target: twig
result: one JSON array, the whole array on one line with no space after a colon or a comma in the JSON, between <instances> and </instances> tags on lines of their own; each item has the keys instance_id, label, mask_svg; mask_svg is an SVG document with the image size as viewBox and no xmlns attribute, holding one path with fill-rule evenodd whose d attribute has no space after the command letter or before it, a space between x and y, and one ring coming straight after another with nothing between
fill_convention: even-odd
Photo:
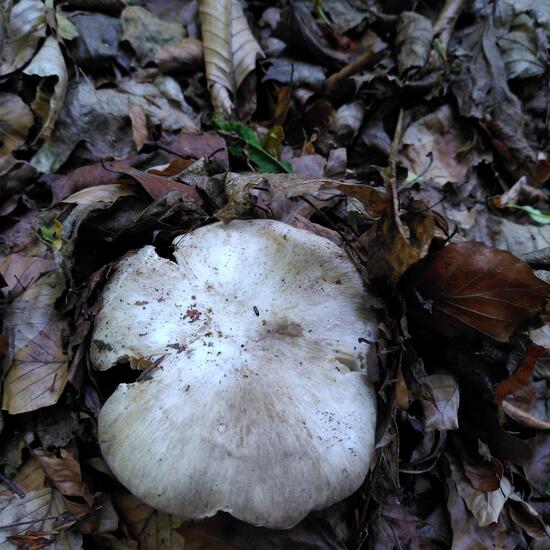
<instances>
[{"instance_id":1,"label":"twig","mask_svg":"<svg viewBox=\"0 0 550 550\"><path fill-rule=\"evenodd\" d=\"M25 494L15 483L0 472L0 481L2 482L11 489L11 491L21 498L25 498Z\"/></svg>"},{"instance_id":2,"label":"twig","mask_svg":"<svg viewBox=\"0 0 550 550\"><path fill-rule=\"evenodd\" d=\"M445 4L434 26L434 35L439 37L444 52L446 52L450 38L459 15L465 4L465 0L446 0Z\"/></svg>"},{"instance_id":3,"label":"twig","mask_svg":"<svg viewBox=\"0 0 550 550\"><path fill-rule=\"evenodd\" d=\"M370 65L372 65L384 56L384 52L375 52L374 50L370 50L360 55L354 62L347 65L337 72L333 74L324 81L324 91L329 92L341 81L359 72Z\"/></svg>"},{"instance_id":4,"label":"twig","mask_svg":"<svg viewBox=\"0 0 550 550\"><path fill-rule=\"evenodd\" d=\"M399 216L400 207L397 186L397 171L396 167L399 147L401 140L403 120L403 109L401 109L399 114L389 157L389 164L388 168L384 170L384 181L387 193L391 200L393 218L398 230L406 241L408 241L402 222Z\"/></svg>"}]
</instances>

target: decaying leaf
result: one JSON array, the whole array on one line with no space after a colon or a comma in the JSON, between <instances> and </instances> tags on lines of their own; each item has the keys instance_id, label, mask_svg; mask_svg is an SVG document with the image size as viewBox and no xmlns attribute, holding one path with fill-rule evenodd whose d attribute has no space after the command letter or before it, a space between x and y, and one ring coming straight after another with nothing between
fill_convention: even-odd
<instances>
[{"instance_id":1,"label":"decaying leaf","mask_svg":"<svg viewBox=\"0 0 550 550\"><path fill-rule=\"evenodd\" d=\"M491 492L477 491L470 483L465 476L460 466L454 458L448 456L452 474L452 479L458 493L462 498L470 511L476 519L480 527L484 527L497 522L507 500L511 493L512 489L510 482L506 477L502 477L499 488Z\"/></svg>"},{"instance_id":2,"label":"decaying leaf","mask_svg":"<svg viewBox=\"0 0 550 550\"><path fill-rule=\"evenodd\" d=\"M438 430L454 430L458 429L458 409L460 401L460 395L457 381L453 375L449 374L434 374L426 377L423 381L430 387L431 399L422 399L422 406L424 411L425 421L425 429L429 431Z\"/></svg>"},{"instance_id":3,"label":"decaying leaf","mask_svg":"<svg viewBox=\"0 0 550 550\"><path fill-rule=\"evenodd\" d=\"M134 186L126 184L105 184L107 185L102 185L85 188L67 197L63 201L64 203L87 204L92 204L96 202L102 202L111 203L118 199L119 197L137 194Z\"/></svg>"},{"instance_id":4,"label":"decaying leaf","mask_svg":"<svg viewBox=\"0 0 550 550\"><path fill-rule=\"evenodd\" d=\"M431 47L433 32L432 22L427 18L420 14L415 12L405 11L400 14L397 23L397 32L396 45L399 49L398 58L399 75L403 75L408 71L414 68L421 68L427 62Z\"/></svg>"},{"instance_id":5,"label":"decaying leaf","mask_svg":"<svg viewBox=\"0 0 550 550\"><path fill-rule=\"evenodd\" d=\"M123 522L126 526L130 535L138 542L140 548L159 550L182 550L187 547L183 536L177 531L182 524L182 519L162 513L148 506L129 493L116 493L114 497L114 502Z\"/></svg>"},{"instance_id":6,"label":"decaying leaf","mask_svg":"<svg viewBox=\"0 0 550 550\"><path fill-rule=\"evenodd\" d=\"M360 241L364 248L368 266L369 276L395 284L408 269L426 255L434 233L434 219L430 212L408 214L401 218L407 234L403 233L396 225L393 215L387 211L365 234L360 237Z\"/></svg>"},{"instance_id":7,"label":"decaying leaf","mask_svg":"<svg viewBox=\"0 0 550 550\"><path fill-rule=\"evenodd\" d=\"M11 301L21 294L24 290L28 288L43 274L50 271L54 268L53 260L49 254L40 255L37 249L37 254L27 255L21 252L8 255L0 259L0 274L6 282L6 286L1 290Z\"/></svg>"},{"instance_id":8,"label":"decaying leaf","mask_svg":"<svg viewBox=\"0 0 550 550\"><path fill-rule=\"evenodd\" d=\"M0 146L0 174L2 174L12 167L16 162L11 153L24 143L28 132L34 123L34 118L30 109L22 100L19 96L12 94L2 92L0 95L0 127L2 131L2 138Z\"/></svg>"},{"instance_id":9,"label":"decaying leaf","mask_svg":"<svg viewBox=\"0 0 550 550\"><path fill-rule=\"evenodd\" d=\"M133 138L133 139L139 152L145 143L149 138L147 127L147 118L144 109L140 106L130 102L128 112L131 121Z\"/></svg>"},{"instance_id":10,"label":"decaying leaf","mask_svg":"<svg viewBox=\"0 0 550 550\"><path fill-rule=\"evenodd\" d=\"M515 18L509 31L498 39L498 44L501 49L507 75L509 79L518 78L525 78L537 76L543 74L545 70L544 64L540 58L534 21L527 13L521 13Z\"/></svg>"},{"instance_id":11,"label":"decaying leaf","mask_svg":"<svg viewBox=\"0 0 550 550\"><path fill-rule=\"evenodd\" d=\"M13 480L15 484L24 494L23 499L5 489L0 492L0 545L7 550L15 550L22 547L11 537L26 537L22 541L28 543L34 539L43 538L47 543L48 548L56 550L75 550L82 546L82 536L76 531L70 529L76 522L80 515L73 512L72 507L55 488L50 485L46 472L35 459L30 459L22 467Z\"/></svg>"},{"instance_id":12,"label":"decaying leaf","mask_svg":"<svg viewBox=\"0 0 550 550\"><path fill-rule=\"evenodd\" d=\"M121 14L121 18L123 29L122 39L128 41L136 53L142 65L154 59L159 50L164 46L176 43L183 39L185 35L184 27L180 23L173 21L165 21L160 19L141 6L131 6L125 8Z\"/></svg>"},{"instance_id":13,"label":"decaying leaf","mask_svg":"<svg viewBox=\"0 0 550 550\"><path fill-rule=\"evenodd\" d=\"M469 170L485 158L469 143L472 138L473 134L464 123L459 123L453 113L450 105L444 105L437 110L411 124L404 133L402 141L401 158L406 167L415 174L430 178L442 185L448 182L455 183L461 182Z\"/></svg>"},{"instance_id":14,"label":"decaying leaf","mask_svg":"<svg viewBox=\"0 0 550 550\"><path fill-rule=\"evenodd\" d=\"M1 53L0 75L6 75L19 69L31 59L35 52L39 42L46 32L46 9L43 1L37 0L22 0L12 6L8 13L8 19L5 23L4 38ZM5 3L7 8L10 3Z\"/></svg>"},{"instance_id":15,"label":"decaying leaf","mask_svg":"<svg viewBox=\"0 0 550 550\"><path fill-rule=\"evenodd\" d=\"M50 36L46 40L37 54L23 72L28 75L38 76L43 79L37 89L36 96L31 105L41 121L42 125L37 137L42 136L45 140L50 137L56 121L64 102L68 84L68 75L62 52L56 39ZM47 82L50 78L55 79L56 83L53 87L53 92L50 92Z\"/></svg>"},{"instance_id":16,"label":"decaying leaf","mask_svg":"<svg viewBox=\"0 0 550 550\"><path fill-rule=\"evenodd\" d=\"M406 278L406 284L411 288L417 303L429 317L432 328L449 335L470 334L472 329L501 342L506 342L519 325L531 319L541 310L550 290L550 285L537 278L530 267L509 253L473 241L447 245L444 249L430 255L411 268Z\"/></svg>"},{"instance_id":17,"label":"decaying leaf","mask_svg":"<svg viewBox=\"0 0 550 550\"><path fill-rule=\"evenodd\" d=\"M202 31L206 72L211 99L215 112L223 116L231 116L238 89L250 73L255 69L256 61L263 53L251 32L241 6L237 0L200 0L199 8Z\"/></svg>"},{"instance_id":18,"label":"decaying leaf","mask_svg":"<svg viewBox=\"0 0 550 550\"><path fill-rule=\"evenodd\" d=\"M181 71L197 69L203 64L203 51L202 42L194 38L184 38L178 42L168 44L157 50L154 60L162 71Z\"/></svg>"},{"instance_id":19,"label":"decaying leaf","mask_svg":"<svg viewBox=\"0 0 550 550\"><path fill-rule=\"evenodd\" d=\"M8 410L11 415L38 409L56 403L65 387L69 357L64 348L64 335L68 329L65 321L55 309L54 304L64 289L62 278L56 270L35 281L10 307L5 318L5 327L10 340L11 362L4 382L2 408Z\"/></svg>"}]
</instances>

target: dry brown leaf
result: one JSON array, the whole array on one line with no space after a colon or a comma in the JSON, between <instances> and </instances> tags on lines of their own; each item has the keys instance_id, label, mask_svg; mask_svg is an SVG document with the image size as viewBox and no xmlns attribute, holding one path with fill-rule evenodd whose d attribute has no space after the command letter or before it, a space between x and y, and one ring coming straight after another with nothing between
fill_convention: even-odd
<instances>
[{"instance_id":1,"label":"dry brown leaf","mask_svg":"<svg viewBox=\"0 0 550 550\"><path fill-rule=\"evenodd\" d=\"M189 185L175 181L169 178L147 173L132 167L122 162L117 161L110 164L112 170L120 174L128 175L138 182L151 197L155 199L167 193L172 190L177 190L190 201L200 205L203 201L195 188Z\"/></svg>"},{"instance_id":2,"label":"dry brown leaf","mask_svg":"<svg viewBox=\"0 0 550 550\"><path fill-rule=\"evenodd\" d=\"M43 274L52 270L55 266L53 258L34 255L28 256L24 253L15 253L0 259L0 274L4 279L8 286L1 289L9 300L14 300L27 288Z\"/></svg>"},{"instance_id":3,"label":"dry brown leaf","mask_svg":"<svg viewBox=\"0 0 550 550\"><path fill-rule=\"evenodd\" d=\"M61 449L58 456L53 452L49 452L43 449L33 449L32 455L38 462L50 480L58 491L65 496L75 496L83 498L90 506L94 499L82 480L80 465L79 461L72 456L67 450Z\"/></svg>"},{"instance_id":4,"label":"dry brown leaf","mask_svg":"<svg viewBox=\"0 0 550 550\"><path fill-rule=\"evenodd\" d=\"M0 75L6 75L19 69L27 63L33 56L40 40L46 34L46 11L44 2L37 0L21 0L11 8L5 30L5 34L1 54Z\"/></svg>"},{"instance_id":5,"label":"dry brown leaf","mask_svg":"<svg viewBox=\"0 0 550 550\"><path fill-rule=\"evenodd\" d=\"M87 188L80 190L61 201L64 203L85 204L92 204L98 202L102 202L111 203L116 201L119 197L126 196L135 195L136 193L135 185L123 184L107 184Z\"/></svg>"},{"instance_id":6,"label":"dry brown leaf","mask_svg":"<svg viewBox=\"0 0 550 550\"><path fill-rule=\"evenodd\" d=\"M506 477L502 477L498 490L490 492L485 492L477 490L468 481L456 459L447 455L451 469L451 478L459 494L462 498L470 511L476 519L480 527L484 527L494 523L498 523L499 518L506 502L512 491L512 486Z\"/></svg>"},{"instance_id":7,"label":"dry brown leaf","mask_svg":"<svg viewBox=\"0 0 550 550\"><path fill-rule=\"evenodd\" d=\"M367 215L373 218L379 218L390 209L391 204L390 200L385 191L370 186L365 184L360 185L354 184L347 184L343 183L336 186L336 188L346 195L358 199L363 205L367 213Z\"/></svg>"},{"instance_id":8,"label":"dry brown leaf","mask_svg":"<svg viewBox=\"0 0 550 550\"><path fill-rule=\"evenodd\" d=\"M202 42L194 38L184 38L178 42L166 45L159 49L155 55L155 61L162 72L176 71L187 71L200 69L203 62L203 51Z\"/></svg>"},{"instance_id":9,"label":"dry brown leaf","mask_svg":"<svg viewBox=\"0 0 550 550\"><path fill-rule=\"evenodd\" d=\"M41 533L43 537L49 541L49 547L53 550L80 550L82 543L82 536L78 533L68 530L78 519L69 509L65 500L58 491L49 484L44 470L36 459L30 459L19 470L13 481L25 494L23 499L5 489L0 491L0 547L7 550L15 550L20 547L9 542L9 537L26 536L32 538L34 533Z\"/></svg>"},{"instance_id":10,"label":"dry brown leaf","mask_svg":"<svg viewBox=\"0 0 550 550\"><path fill-rule=\"evenodd\" d=\"M68 74L63 55L57 41L53 36L49 36L29 65L24 69L24 73L31 76L37 76L42 78L37 90L36 95L31 105L34 111L41 120L42 126L36 137L42 137L47 140L51 135L65 99L68 83ZM48 80L55 78L56 82L52 92Z\"/></svg>"},{"instance_id":11,"label":"dry brown leaf","mask_svg":"<svg viewBox=\"0 0 550 550\"><path fill-rule=\"evenodd\" d=\"M237 91L246 78L255 68L257 58L263 57L263 53L251 32L241 6L238 0L199 0L199 10L202 32L205 64L209 90L214 109L218 114L228 117L233 113Z\"/></svg>"},{"instance_id":12,"label":"dry brown leaf","mask_svg":"<svg viewBox=\"0 0 550 550\"><path fill-rule=\"evenodd\" d=\"M415 213L408 214L400 218L408 234L403 234L396 225L393 213L387 212L364 234L358 239L364 248L368 271L370 277L394 284L398 282L402 275L414 264L426 255L434 234L435 225L433 216L428 212L415 214Z\"/></svg>"},{"instance_id":13,"label":"dry brown leaf","mask_svg":"<svg viewBox=\"0 0 550 550\"><path fill-rule=\"evenodd\" d=\"M182 524L182 520L174 516L168 515L153 509L129 493L118 493L113 496L115 505L129 533L138 543L140 549L147 550L183 550L185 546L184 537L177 531Z\"/></svg>"},{"instance_id":14,"label":"dry brown leaf","mask_svg":"<svg viewBox=\"0 0 550 550\"><path fill-rule=\"evenodd\" d=\"M34 123L34 118L30 109L22 100L19 96L12 94L2 92L0 95L0 126L2 130L2 139L0 145L0 174L4 173L16 162L11 153L24 143L28 132Z\"/></svg>"},{"instance_id":15,"label":"dry brown leaf","mask_svg":"<svg viewBox=\"0 0 550 550\"><path fill-rule=\"evenodd\" d=\"M8 310L5 321L5 331L9 335L11 363L4 382L2 408L8 410L10 414L19 414L55 404L63 391L67 380L68 356L64 348L64 335L68 330L67 324L54 307L55 302L64 290L64 285L60 274L56 271L52 271L38 280L13 302Z\"/></svg>"},{"instance_id":16,"label":"dry brown leaf","mask_svg":"<svg viewBox=\"0 0 550 550\"><path fill-rule=\"evenodd\" d=\"M501 406L502 410L511 418L521 425L531 429L544 430L550 430L550 420L538 417L530 411L526 410L522 407L518 406L512 399L507 398L502 401Z\"/></svg>"},{"instance_id":17,"label":"dry brown leaf","mask_svg":"<svg viewBox=\"0 0 550 550\"><path fill-rule=\"evenodd\" d=\"M421 262L411 268L406 277L406 284L411 288L418 303L431 326L448 336L471 335L472 329L501 342L506 342L519 325L532 319L542 308L550 290L550 285L537 278L530 267L509 253L475 242L466 242L450 245L428 256Z\"/></svg>"},{"instance_id":18,"label":"dry brown leaf","mask_svg":"<svg viewBox=\"0 0 550 550\"><path fill-rule=\"evenodd\" d=\"M423 399L421 401L424 412L425 420L425 429L428 431L441 430L454 430L458 429L458 411L460 400L460 396L458 384L456 378L450 374L434 374L424 378L423 382L429 386L433 400Z\"/></svg>"},{"instance_id":19,"label":"dry brown leaf","mask_svg":"<svg viewBox=\"0 0 550 550\"><path fill-rule=\"evenodd\" d=\"M499 489L503 473L503 465L499 460L492 457L489 461L482 463L465 456L463 458L464 473L474 489L484 492L492 492Z\"/></svg>"},{"instance_id":20,"label":"dry brown leaf","mask_svg":"<svg viewBox=\"0 0 550 550\"><path fill-rule=\"evenodd\" d=\"M128 112L132 126L132 133L134 142L136 145L138 152L141 150L145 142L149 141L149 136L147 126L147 117L144 109L140 106L132 102L129 103Z\"/></svg>"}]
</instances>

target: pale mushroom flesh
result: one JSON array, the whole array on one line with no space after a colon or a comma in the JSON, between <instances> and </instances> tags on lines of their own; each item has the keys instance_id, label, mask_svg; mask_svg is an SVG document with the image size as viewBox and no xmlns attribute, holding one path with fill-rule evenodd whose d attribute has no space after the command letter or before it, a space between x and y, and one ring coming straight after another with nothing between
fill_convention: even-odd
<instances>
[{"instance_id":1,"label":"pale mushroom flesh","mask_svg":"<svg viewBox=\"0 0 550 550\"><path fill-rule=\"evenodd\" d=\"M175 239L175 262L160 257L150 245L123 259L103 291L103 306L95 321L90 354L94 367L104 371L124 359L136 366L156 365L141 381L119 385L100 411L98 435L103 456L118 479L134 494L157 509L195 520L224 511L248 523L273 528L291 528L313 510L324 509L356 492L367 475L373 454L377 401L364 369L373 350L369 343L376 339L376 318L360 276L346 253L331 241L271 219L212 224Z\"/></svg>"}]
</instances>

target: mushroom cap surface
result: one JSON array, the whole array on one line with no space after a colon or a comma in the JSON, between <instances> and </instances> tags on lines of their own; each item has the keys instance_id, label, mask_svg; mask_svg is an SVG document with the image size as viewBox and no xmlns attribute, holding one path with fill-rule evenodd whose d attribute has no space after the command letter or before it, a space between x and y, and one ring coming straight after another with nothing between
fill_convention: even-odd
<instances>
[{"instance_id":1,"label":"mushroom cap surface","mask_svg":"<svg viewBox=\"0 0 550 550\"><path fill-rule=\"evenodd\" d=\"M373 454L377 402L364 370L369 344L376 336L377 322L357 270L344 251L329 240L273 220L237 220L225 225L218 223L200 228L174 240L176 262L159 257L150 245L123 259L103 292L103 308L96 317L90 355L95 368L105 370L125 358L135 365L161 360L144 378L131 384L120 384L100 411L98 435L103 456L118 479L134 494L152 507L190 519L200 519L224 511L248 523L273 528L291 528L313 510L324 509L354 493L365 479Z\"/></svg>"}]
</instances>

